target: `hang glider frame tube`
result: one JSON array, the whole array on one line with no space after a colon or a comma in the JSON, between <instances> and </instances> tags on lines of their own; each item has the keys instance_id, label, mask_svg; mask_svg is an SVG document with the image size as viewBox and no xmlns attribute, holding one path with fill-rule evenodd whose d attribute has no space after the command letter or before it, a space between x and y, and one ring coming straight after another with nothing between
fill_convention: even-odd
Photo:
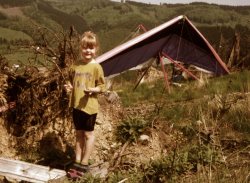
<instances>
[{"instance_id":1,"label":"hang glider frame tube","mask_svg":"<svg viewBox=\"0 0 250 183\"><path fill-rule=\"evenodd\" d=\"M199 78L198 78L187 69L175 61L165 53L163 52L162 51L162 55L167 58L168 58L170 62L171 62L178 67L183 71L184 71L190 75L190 76L196 80L199 80Z\"/></svg>"},{"instance_id":2,"label":"hang glider frame tube","mask_svg":"<svg viewBox=\"0 0 250 183\"><path fill-rule=\"evenodd\" d=\"M203 40L209 48L215 57L216 59L227 73L231 73L230 72L226 66L226 64L222 61L220 57L216 52L209 42L207 40L201 33L191 22L187 17L184 17L185 19L191 26L199 35Z\"/></svg>"},{"instance_id":3,"label":"hang glider frame tube","mask_svg":"<svg viewBox=\"0 0 250 183\"><path fill-rule=\"evenodd\" d=\"M167 72L166 73L165 69L162 57L160 53L159 54L159 58L162 68L162 69L164 76L165 82L165 86L168 90L168 93L170 93L170 84L169 84Z\"/></svg>"}]
</instances>

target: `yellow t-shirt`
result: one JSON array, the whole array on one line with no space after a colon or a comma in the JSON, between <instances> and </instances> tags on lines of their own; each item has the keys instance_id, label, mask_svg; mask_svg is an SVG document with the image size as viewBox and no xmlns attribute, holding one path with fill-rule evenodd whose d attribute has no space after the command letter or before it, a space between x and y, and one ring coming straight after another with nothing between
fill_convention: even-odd
<instances>
[{"instance_id":1,"label":"yellow t-shirt","mask_svg":"<svg viewBox=\"0 0 250 183\"><path fill-rule=\"evenodd\" d=\"M97 98L97 94L94 94L88 95L83 91L91 87L97 87L97 86L101 89L101 93L105 91L105 82L103 70L100 64L93 62L87 63L79 62L73 66L70 70L70 75L72 79L73 89L71 94L70 103L70 107L72 107L76 109L81 110L89 114L94 114L98 112L98 108L99 106Z\"/></svg>"}]
</instances>

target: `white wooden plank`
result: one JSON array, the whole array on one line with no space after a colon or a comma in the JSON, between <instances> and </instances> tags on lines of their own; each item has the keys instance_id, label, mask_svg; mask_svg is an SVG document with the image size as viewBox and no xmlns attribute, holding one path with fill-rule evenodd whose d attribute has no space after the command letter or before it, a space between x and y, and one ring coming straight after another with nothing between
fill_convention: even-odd
<instances>
[{"instance_id":1,"label":"white wooden plank","mask_svg":"<svg viewBox=\"0 0 250 183\"><path fill-rule=\"evenodd\" d=\"M46 182L66 176L66 172L62 170L56 169L50 169L50 167L33 164L21 161L8 159L2 158L0 156L0 175L12 178L19 180L22 180L37 183L42 183Z\"/></svg>"}]
</instances>

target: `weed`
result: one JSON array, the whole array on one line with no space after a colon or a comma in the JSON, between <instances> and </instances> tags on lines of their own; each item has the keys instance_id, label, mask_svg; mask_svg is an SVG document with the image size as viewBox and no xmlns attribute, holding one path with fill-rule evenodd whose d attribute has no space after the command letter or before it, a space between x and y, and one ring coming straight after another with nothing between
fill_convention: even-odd
<instances>
[{"instance_id":1,"label":"weed","mask_svg":"<svg viewBox=\"0 0 250 183\"><path fill-rule=\"evenodd\" d=\"M192 165L188 161L188 152L182 153L180 154L176 152L171 152L168 156L160 158L149 163L148 167L146 170L144 177L145 182L166 182L170 180L176 180L177 176L182 174L191 169L192 169Z\"/></svg>"},{"instance_id":2,"label":"weed","mask_svg":"<svg viewBox=\"0 0 250 183\"><path fill-rule=\"evenodd\" d=\"M86 173L86 174L77 180L71 181L68 182L81 183L101 183L104 181L98 176L94 176L89 173Z\"/></svg>"},{"instance_id":3,"label":"weed","mask_svg":"<svg viewBox=\"0 0 250 183\"><path fill-rule=\"evenodd\" d=\"M123 142L125 142L129 140L134 141L136 141L141 134L146 130L150 123L142 117L131 117L129 116L128 118L122 121L121 125L118 126L117 129L116 135L119 140Z\"/></svg>"},{"instance_id":4,"label":"weed","mask_svg":"<svg viewBox=\"0 0 250 183\"><path fill-rule=\"evenodd\" d=\"M164 109L162 112L162 113L166 119L167 120L171 120L172 122L176 122L181 120L182 117L185 116L186 108L184 107L180 104L181 105L176 105L168 109Z\"/></svg>"},{"instance_id":5,"label":"weed","mask_svg":"<svg viewBox=\"0 0 250 183\"><path fill-rule=\"evenodd\" d=\"M115 171L109 174L109 175L106 181L104 182L109 183L115 183L122 182L137 183L142 182L143 175L143 171L142 173L139 169L130 169L132 170L125 171L121 170L119 171Z\"/></svg>"},{"instance_id":6,"label":"weed","mask_svg":"<svg viewBox=\"0 0 250 183\"><path fill-rule=\"evenodd\" d=\"M200 146L193 146L186 150L181 152L176 149L167 156L160 158L149 163L145 173L144 180L146 182L155 182L159 183L164 182L174 182L179 179L179 176L184 175L188 172L192 171L193 172L197 172L199 167L213 164L218 161L218 153L208 146L202 145Z\"/></svg>"},{"instance_id":7,"label":"weed","mask_svg":"<svg viewBox=\"0 0 250 183\"><path fill-rule=\"evenodd\" d=\"M190 162L195 169L196 170L199 165L203 165L204 166L210 164L212 164L216 162L219 162L220 157L218 152L212 147L208 145L198 145L200 146L195 146L191 147L188 151L188 162Z\"/></svg>"},{"instance_id":8,"label":"weed","mask_svg":"<svg viewBox=\"0 0 250 183\"><path fill-rule=\"evenodd\" d=\"M233 128L239 132L250 134L250 126L249 122L250 116L250 111L245 109L246 108L238 108L233 110L225 116L227 122L233 125Z\"/></svg>"}]
</instances>

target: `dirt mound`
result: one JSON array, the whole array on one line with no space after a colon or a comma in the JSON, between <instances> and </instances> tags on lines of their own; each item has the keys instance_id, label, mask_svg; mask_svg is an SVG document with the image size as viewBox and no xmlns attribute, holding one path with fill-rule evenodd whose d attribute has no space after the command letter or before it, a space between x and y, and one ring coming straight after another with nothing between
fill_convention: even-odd
<instances>
[{"instance_id":1,"label":"dirt mound","mask_svg":"<svg viewBox=\"0 0 250 183\"><path fill-rule=\"evenodd\" d=\"M14 158L16 153L14 146L15 148L15 139L13 139L11 135L8 132L4 124L4 120L0 117L0 140L1 138L0 145L1 149L0 150L0 155L1 157L10 158Z\"/></svg>"}]
</instances>

